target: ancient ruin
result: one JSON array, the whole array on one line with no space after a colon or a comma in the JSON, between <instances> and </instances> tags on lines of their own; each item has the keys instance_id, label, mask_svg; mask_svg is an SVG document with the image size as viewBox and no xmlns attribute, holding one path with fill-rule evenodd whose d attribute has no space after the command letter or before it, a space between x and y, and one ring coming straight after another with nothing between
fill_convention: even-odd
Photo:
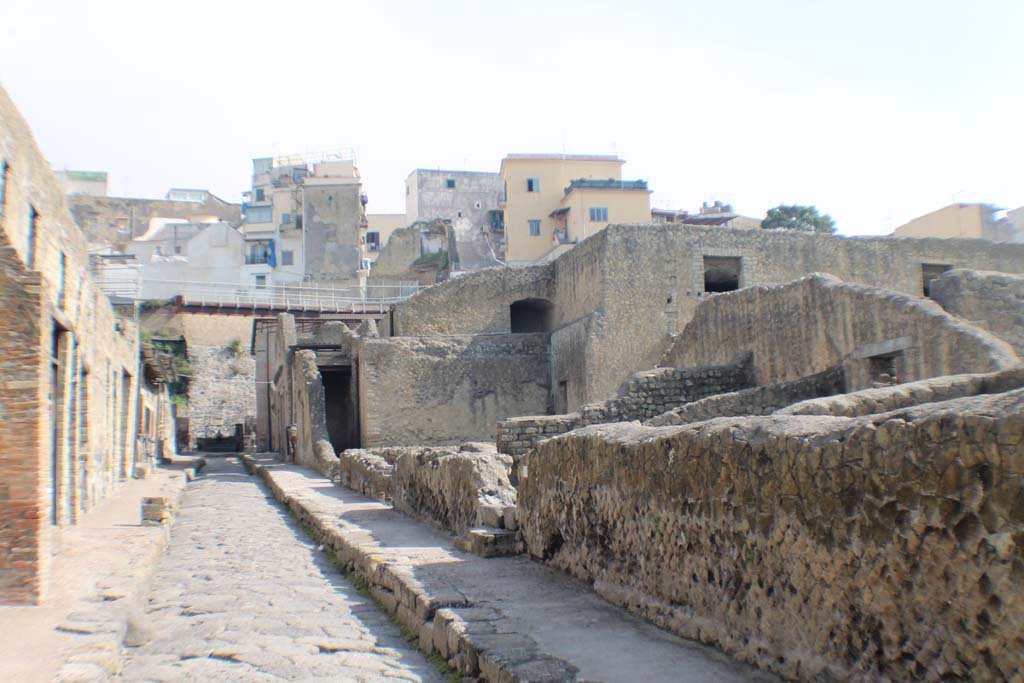
<instances>
[{"instance_id":1,"label":"ancient ruin","mask_svg":"<svg viewBox=\"0 0 1024 683\"><path fill-rule=\"evenodd\" d=\"M0 90L0 603L43 604L77 524L105 500L131 489L139 555L166 558L145 577L124 567L90 588L89 611L73 611L54 630L83 637L64 651L57 680L231 680L238 677L435 680L441 673L488 681L663 680L1009 680L1021 677L1024 626L1024 246L971 239L865 238L676 223L610 225L542 264L490 267L434 284L460 239L479 247L473 260L488 263L490 204L460 225L445 219L398 229L378 260L380 277L417 281L423 289L376 302L299 299L110 301L92 270L81 216L89 200L68 201L9 98ZM304 262L354 278L363 264L327 220L346 201L353 216L363 211L357 183L331 193L311 181L305 191L305 223L323 243L307 244ZM104 237L122 229L94 210L89 224ZM207 453L207 460L180 461L187 449Z\"/></svg>"}]
</instances>

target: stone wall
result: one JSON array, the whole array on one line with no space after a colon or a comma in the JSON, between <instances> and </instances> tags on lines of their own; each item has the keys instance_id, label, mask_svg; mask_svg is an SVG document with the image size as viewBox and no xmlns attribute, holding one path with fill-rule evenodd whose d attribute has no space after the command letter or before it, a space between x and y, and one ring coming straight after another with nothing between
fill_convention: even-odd
<instances>
[{"instance_id":1,"label":"stone wall","mask_svg":"<svg viewBox=\"0 0 1024 683\"><path fill-rule=\"evenodd\" d=\"M548 406L548 356L546 335L540 334L497 335L363 339L358 353L360 421L363 447L410 445L443 445L492 439L497 421L516 415L545 413Z\"/></svg>"},{"instance_id":2,"label":"stone wall","mask_svg":"<svg viewBox=\"0 0 1024 683\"><path fill-rule=\"evenodd\" d=\"M686 424L721 417L766 415L801 401L843 393L845 389L845 374L841 365L823 372L790 382L761 386L712 396L682 405L649 420L644 423L651 426L664 426Z\"/></svg>"},{"instance_id":3,"label":"stone wall","mask_svg":"<svg viewBox=\"0 0 1024 683\"><path fill-rule=\"evenodd\" d=\"M187 349L191 377L188 392L190 415L190 437L193 446L198 438L215 437L218 433L225 437L235 435L235 424L254 425L256 413L255 359L249 354L247 339L244 343L239 339L236 345L229 344L210 346L189 343Z\"/></svg>"},{"instance_id":4,"label":"stone wall","mask_svg":"<svg viewBox=\"0 0 1024 683\"><path fill-rule=\"evenodd\" d=\"M753 352L756 383L762 385L791 381L843 363L849 391L869 387L879 379L873 373L873 359L890 357L897 383L950 374L994 371L1020 363L1012 348L1001 340L946 313L935 302L862 285L843 283L831 276L814 275L780 286L759 286L709 297L699 306L691 320L659 362L668 368L724 362L742 352Z\"/></svg>"},{"instance_id":5,"label":"stone wall","mask_svg":"<svg viewBox=\"0 0 1024 683\"><path fill-rule=\"evenodd\" d=\"M991 332L1013 346L1020 357L1024 358L1024 276L990 272L984 272L956 269L947 272L931 282L930 297L949 312Z\"/></svg>"},{"instance_id":6,"label":"stone wall","mask_svg":"<svg viewBox=\"0 0 1024 683\"><path fill-rule=\"evenodd\" d=\"M42 600L55 528L74 523L135 473L139 366L138 328L132 319L120 318L90 276L87 243L69 212L63 190L37 146L30 130L5 91L0 87L0 180L4 195L0 207L0 405L0 603L32 603Z\"/></svg>"},{"instance_id":7,"label":"stone wall","mask_svg":"<svg viewBox=\"0 0 1024 683\"><path fill-rule=\"evenodd\" d=\"M750 385L751 366L749 356L742 356L727 365L690 368L661 368L637 373L620 388L615 398L603 402L585 406L578 412L561 415L518 417L499 422L497 426L497 441L499 450L517 459L544 439L588 425L653 418L677 406L718 394L732 392Z\"/></svg>"},{"instance_id":8,"label":"stone wall","mask_svg":"<svg viewBox=\"0 0 1024 683\"><path fill-rule=\"evenodd\" d=\"M938 264L1024 274L1024 245L1008 245L976 240L845 238L783 230L767 231L660 224L640 226L615 225L599 232L549 264L527 268L493 269L437 285L395 307L396 335L508 332L508 305L519 298L545 298L555 304L551 348L552 386L567 382L568 404L555 408L562 413L611 395L632 373L655 365L674 335L686 326L699 304L709 296L704 290L704 256L736 258L740 266L739 287L784 283L813 272L827 272L847 281L888 288L913 296L922 296L923 264Z\"/></svg>"},{"instance_id":9,"label":"stone wall","mask_svg":"<svg viewBox=\"0 0 1024 683\"><path fill-rule=\"evenodd\" d=\"M824 415L854 417L896 410L923 404L945 401L965 397L1007 392L1024 386L1024 365L993 373L954 375L934 378L892 386L873 388L845 394L802 401L776 411L780 415Z\"/></svg>"},{"instance_id":10,"label":"stone wall","mask_svg":"<svg viewBox=\"0 0 1024 683\"><path fill-rule=\"evenodd\" d=\"M458 535L480 524L504 529L508 517L510 527L514 525L516 493L509 479L512 461L509 456L497 453L492 444L467 443L457 447L400 447L346 450L340 454L336 482L369 497L392 503L396 509Z\"/></svg>"},{"instance_id":11,"label":"stone wall","mask_svg":"<svg viewBox=\"0 0 1024 683\"><path fill-rule=\"evenodd\" d=\"M543 442L527 456L528 476L519 483L518 521L530 554L591 583L602 596L680 635L704 641L762 667L795 679L1008 680L1018 674L1024 642L1024 594L1017 589L1024 560L1024 516L1020 494L1024 478L1024 389L855 418L779 416L720 419L672 428L621 424L590 427Z\"/></svg>"}]
</instances>

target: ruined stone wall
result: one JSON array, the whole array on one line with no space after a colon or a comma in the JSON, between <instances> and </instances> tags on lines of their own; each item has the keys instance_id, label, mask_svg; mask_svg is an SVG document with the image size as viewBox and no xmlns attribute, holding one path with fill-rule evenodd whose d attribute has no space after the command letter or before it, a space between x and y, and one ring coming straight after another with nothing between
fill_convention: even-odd
<instances>
[{"instance_id":1,"label":"ruined stone wall","mask_svg":"<svg viewBox=\"0 0 1024 683\"><path fill-rule=\"evenodd\" d=\"M31 131L4 90L0 89L0 165L3 199L0 205L0 316L5 334L0 335L0 602L34 603L42 599L53 528L73 523L134 473L139 365L138 330L133 320L120 318L90 278L86 240L69 214L63 190L35 143Z\"/></svg>"},{"instance_id":2,"label":"ruined stone wall","mask_svg":"<svg viewBox=\"0 0 1024 683\"><path fill-rule=\"evenodd\" d=\"M1024 276L1001 273L955 269L947 272L931 282L930 297L947 311L976 325L987 330L1012 345L1020 357L1024 358Z\"/></svg>"},{"instance_id":3,"label":"ruined stone wall","mask_svg":"<svg viewBox=\"0 0 1024 683\"><path fill-rule=\"evenodd\" d=\"M190 413L190 437L193 447L199 438L215 437L219 434L226 437L234 435L236 424L254 425L256 415L255 359L249 353L248 344L236 347L229 344L208 346L189 343L187 350L191 377L188 390L188 397Z\"/></svg>"},{"instance_id":4,"label":"ruined stone wall","mask_svg":"<svg viewBox=\"0 0 1024 683\"><path fill-rule=\"evenodd\" d=\"M234 226L241 224L241 205L226 202L212 195L203 203L171 200L109 197L98 197L87 195L68 195L67 200L72 217L90 243L122 244L145 233L152 217L171 218L193 221L213 216Z\"/></svg>"},{"instance_id":5,"label":"ruined stone wall","mask_svg":"<svg viewBox=\"0 0 1024 683\"><path fill-rule=\"evenodd\" d=\"M844 393L845 387L845 373L841 365L822 372L794 381L751 388L712 396L683 405L646 421L645 424L652 426L665 426L691 423L721 417L766 415L801 401Z\"/></svg>"},{"instance_id":6,"label":"ruined stone wall","mask_svg":"<svg viewBox=\"0 0 1024 683\"><path fill-rule=\"evenodd\" d=\"M720 419L676 427L648 427L626 424L595 426L548 440L527 456L528 476L519 483L518 521L530 554L591 583L603 597L681 635L710 643L742 659L793 678L1007 680L1018 674L1024 642L1024 594L1017 590L1024 552L1020 491L1024 481L1024 389L858 418L776 416Z\"/></svg>"},{"instance_id":7,"label":"ruined stone wall","mask_svg":"<svg viewBox=\"0 0 1024 683\"><path fill-rule=\"evenodd\" d=\"M844 394L800 401L777 411L777 415L826 415L848 417L855 417L966 397L1007 392L1024 386L1024 366L1017 367L992 373L955 375L933 378L891 386L872 388Z\"/></svg>"},{"instance_id":8,"label":"ruined stone wall","mask_svg":"<svg viewBox=\"0 0 1024 683\"><path fill-rule=\"evenodd\" d=\"M675 367L723 362L739 353L752 352L757 383L761 385L795 380L842 363L846 371L848 391L870 387L876 378L872 377L872 357L894 355L896 381L902 382L950 374L993 371L1020 363L1010 346L988 333L951 316L931 301L862 285L843 283L830 276L814 275L781 286L760 286L710 297L699 306L690 322L661 360L660 365Z\"/></svg>"},{"instance_id":9,"label":"ruined stone wall","mask_svg":"<svg viewBox=\"0 0 1024 683\"><path fill-rule=\"evenodd\" d=\"M505 529L507 515L510 526L514 524L516 492L509 479L512 461L509 456L497 453L492 444L468 443L460 446L442 447L400 447L346 450L340 454L336 482L369 497L392 503L396 509L440 528L459 534L474 526L483 525Z\"/></svg>"},{"instance_id":10,"label":"ruined stone wall","mask_svg":"<svg viewBox=\"0 0 1024 683\"><path fill-rule=\"evenodd\" d=\"M525 269L507 268L471 275L438 285L396 307L397 334L468 334L503 330L507 307L514 299L534 296L549 299L555 305L552 341L552 385L567 381L569 400L566 411L610 395L631 373L655 365L674 335L682 330L707 295L704 291L704 256L737 258L740 266L739 287L783 283L814 272L828 272L844 280L887 288L917 297L923 295L923 264L938 264L1024 274L1024 245L1008 245L976 240L845 238L790 231L770 231L657 224L640 226L614 225L592 236L550 264Z\"/></svg>"},{"instance_id":11,"label":"ruined stone wall","mask_svg":"<svg viewBox=\"0 0 1024 683\"><path fill-rule=\"evenodd\" d=\"M370 284L375 285L384 284L404 279L408 277L411 264L422 255L419 227L415 226L394 229L373 265L370 276Z\"/></svg>"},{"instance_id":12,"label":"ruined stone wall","mask_svg":"<svg viewBox=\"0 0 1024 683\"><path fill-rule=\"evenodd\" d=\"M255 358L250 353L252 317L248 316L178 313L166 326L180 328L187 344L190 379L188 393L190 413L190 438L194 447L198 438L234 435L235 424L254 425L257 413L257 391Z\"/></svg>"},{"instance_id":13,"label":"ruined stone wall","mask_svg":"<svg viewBox=\"0 0 1024 683\"><path fill-rule=\"evenodd\" d=\"M711 396L731 392L750 385L751 369L749 356L743 356L726 365L689 368L663 368L637 373L620 388L616 397L604 402L584 406L577 412L562 415L517 417L499 422L497 426L497 443L500 451L518 458L531 449L541 440L588 425L649 419L662 414L674 407Z\"/></svg>"},{"instance_id":14,"label":"ruined stone wall","mask_svg":"<svg viewBox=\"0 0 1024 683\"><path fill-rule=\"evenodd\" d=\"M394 336L493 334L506 334L510 332L510 317L509 306L515 301L529 298L552 299L552 270L550 266L537 266L524 269L489 269L469 274L423 290L394 307Z\"/></svg>"},{"instance_id":15,"label":"ruined stone wall","mask_svg":"<svg viewBox=\"0 0 1024 683\"><path fill-rule=\"evenodd\" d=\"M360 420L363 447L399 445L442 445L492 440L497 421L516 415L545 413L548 406L548 352L546 335L539 334L435 337L403 337L363 340L359 353Z\"/></svg>"}]
</instances>

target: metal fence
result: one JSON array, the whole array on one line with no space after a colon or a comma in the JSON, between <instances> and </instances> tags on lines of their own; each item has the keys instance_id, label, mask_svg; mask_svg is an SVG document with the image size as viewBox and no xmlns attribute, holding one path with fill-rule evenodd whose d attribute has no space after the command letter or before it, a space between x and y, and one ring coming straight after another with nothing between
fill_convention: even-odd
<instances>
[{"instance_id":1,"label":"metal fence","mask_svg":"<svg viewBox=\"0 0 1024 683\"><path fill-rule=\"evenodd\" d=\"M204 283L167 280L153 281L147 280L145 284L154 284L166 291L174 291L184 304L189 305L262 309L323 311L328 312L361 311L371 311L384 312L390 305L404 300L416 293L420 288L419 283L407 282L359 287L338 287L316 284L245 286L232 283Z\"/></svg>"}]
</instances>

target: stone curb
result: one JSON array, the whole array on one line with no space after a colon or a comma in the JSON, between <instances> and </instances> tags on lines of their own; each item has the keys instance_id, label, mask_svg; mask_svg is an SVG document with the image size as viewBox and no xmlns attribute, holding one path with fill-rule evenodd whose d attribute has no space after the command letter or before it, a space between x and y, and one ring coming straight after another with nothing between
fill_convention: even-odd
<instances>
[{"instance_id":1,"label":"stone curb","mask_svg":"<svg viewBox=\"0 0 1024 683\"><path fill-rule=\"evenodd\" d=\"M125 645L131 646L140 643L134 642L138 628L134 618L141 609L140 602L147 591L157 564L166 550L170 535L170 525L188 483L194 480L205 465L205 460L198 458L192 467L183 470L183 476L171 479L163 497L168 503L168 523L162 525L158 540L148 553L138 558L145 566L127 587L102 592L98 599L103 601L100 607L86 612L75 612L64 618L56 628L60 631L80 635L80 641L75 644L54 679L54 683L97 683L114 680L121 671Z\"/></svg>"},{"instance_id":2,"label":"stone curb","mask_svg":"<svg viewBox=\"0 0 1024 683\"><path fill-rule=\"evenodd\" d=\"M496 608L475 606L463 595L451 587L426 586L416 578L411 568L390 562L375 554L340 526L336 518L307 497L291 496L276 479L273 471L244 454L242 459L247 471L260 477L277 500L284 505L318 542L329 548L346 569L365 581L372 596L397 621L419 639L417 645L427 655L437 654L461 675L495 683L550 683L576 681L577 667L543 652L531 637L518 633L500 632L504 616Z\"/></svg>"}]
</instances>

